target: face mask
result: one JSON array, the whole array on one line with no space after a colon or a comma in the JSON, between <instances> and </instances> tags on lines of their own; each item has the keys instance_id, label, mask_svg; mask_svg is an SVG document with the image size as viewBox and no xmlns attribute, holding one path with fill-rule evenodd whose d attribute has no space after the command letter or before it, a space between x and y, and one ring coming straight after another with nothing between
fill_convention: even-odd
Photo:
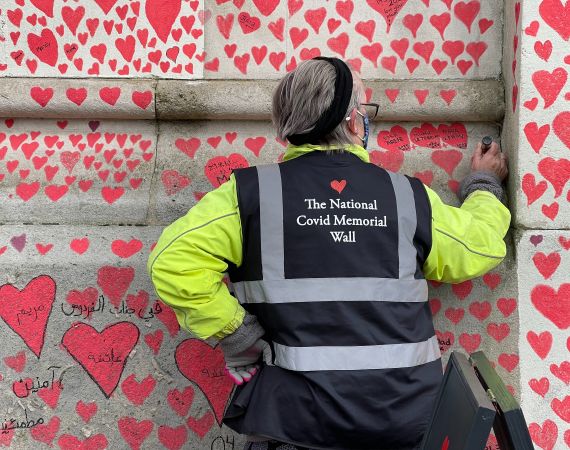
<instances>
[{"instance_id":1,"label":"face mask","mask_svg":"<svg viewBox=\"0 0 570 450\"><path fill-rule=\"evenodd\" d=\"M358 114L362 116L363 120L364 128L364 134L362 138L358 137L362 140L363 145L362 145L364 149L367 149L368 140L369 136L369 119L367 114L362 115L359 111Z\"/></svg>"}]
</instances>

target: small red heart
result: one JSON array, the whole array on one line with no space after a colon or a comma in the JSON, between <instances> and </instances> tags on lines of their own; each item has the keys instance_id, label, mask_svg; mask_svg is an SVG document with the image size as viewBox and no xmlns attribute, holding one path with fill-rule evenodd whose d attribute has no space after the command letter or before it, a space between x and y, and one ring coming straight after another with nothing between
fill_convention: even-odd
<instances>
[{"instance_id":1,"label":"small red heart","mask_svg":"<svg viewBox=\"0 0 570 450\"><path fill-rule=\"evenodd\" d=\"M340 194L344 189L345 188L347 183L346 180L332 180L330 184L331 188L336 191Z\"/></svg>"}]
</instances>

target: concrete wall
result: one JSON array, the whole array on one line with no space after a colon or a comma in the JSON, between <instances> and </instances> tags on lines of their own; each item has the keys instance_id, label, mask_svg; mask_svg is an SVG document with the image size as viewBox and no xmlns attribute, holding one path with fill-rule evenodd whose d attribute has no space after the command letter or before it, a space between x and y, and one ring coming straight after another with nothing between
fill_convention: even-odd
<instances>
[{"instance_id":1,"label":"concrete wall","mask_svg":"<svg viewBox=\"0 0 570 450\"><path fill-rule=\"evenodd\" d=\"M233 387L221 373L224 361L218 349L196 340L179 328L173 313L156 296L146 274L145 260L164 226L186 212L202 195L226 180L232 168L278 160L284 149L269 124L270 95L277 79L301 61L319 54L343 57L364 77L368 97L383 105L370 137L371 160L376 164L421 178L451 204L458 204L454 192L469 168L469 153L484 134L500 139L513 164L509 185L514 230L507 236L509 255L499 267L482 278L456 285L430 284L430 301L444 360L451 350L484 350L523 406L536 447L551 449L568 446L568 320L569 218L567 105L568 29L552 16L570 17L570 11L551 0L522 5L518 2L438 0L356 1L273 0L159 1L98 0L87 3L43 0L18 0L0 7L0 315L0 329L5 343L0 351L0 421L15 429L0 432L0 445L16 449L46 448L133 449L239 449L244 439L218 423ZM396 134L406 143L399 148L387 143ZM487 448L497 448L493 436Z\"/></svg>"}]
</instances>

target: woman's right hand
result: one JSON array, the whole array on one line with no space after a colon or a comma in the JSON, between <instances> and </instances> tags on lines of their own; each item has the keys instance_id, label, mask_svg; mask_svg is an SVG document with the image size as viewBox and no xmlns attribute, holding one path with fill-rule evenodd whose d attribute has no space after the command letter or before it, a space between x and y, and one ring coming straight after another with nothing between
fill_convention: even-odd
<instances>
[{"instance_id":1,"label":"woman's right hand","mask_svg":"<svg viewBox=\"0 0 570 450\"><path fill-rule=\"evenodd\" d=\"M471 168L472 172L480 171L493 173L495 175L502 181L508 176L508 159L506 154L502 153L499 144L494 141L486 152L483 152L481 143L479 143L471 158Z\"/></svg>"}]
</instances>

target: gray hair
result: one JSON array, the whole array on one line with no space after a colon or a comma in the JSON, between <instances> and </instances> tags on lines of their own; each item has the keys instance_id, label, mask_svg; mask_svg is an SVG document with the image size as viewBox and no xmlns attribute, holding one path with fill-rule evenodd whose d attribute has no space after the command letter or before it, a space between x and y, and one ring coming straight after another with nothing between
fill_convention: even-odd
<instances>
[{"instance_id":1,"label":"gray hair","mask_svg":"<svg viewBox=\"0 0 570 450\"><path fill-rule=\"evenodd\" d=\"M290 72L280 81L273 95L272 110L272 120L277 129L277 136L284 141L290 135L306 133L313 129L317 121L329 107L333 100L336 75L335 69L329 62L322 60L308 60L301 63L294 71ZM354 143L344 120L332 132L321 138L319 144L329 145ZM354 81L352 94L346 115L360 104L364 95L359 85ZM356 77L353 71L353 80L356 81Z\"/></svg>"}]
</instances>

